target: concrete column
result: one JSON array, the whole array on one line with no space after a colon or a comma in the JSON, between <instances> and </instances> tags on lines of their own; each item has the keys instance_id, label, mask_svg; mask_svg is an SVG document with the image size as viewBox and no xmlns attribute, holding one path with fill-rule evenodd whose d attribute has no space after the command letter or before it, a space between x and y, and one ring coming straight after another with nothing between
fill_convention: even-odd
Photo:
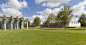
<instances>
[{"instance_id":1,"label":"concrete column","mask_svg":"<svg viewBox=\"0 0 86 45\"><path fill-rule=\"evenodd\" d=\"M11 31L13 28L13 16L11 16Z\"/></svg>"},{"instance_id":2,"label":"concrete column","mask_svg":"<svg viewBox=\"0 0 86 45\"><path fill-rule=\"evenodd\" d=\"M23 28L22 25L22 20L21 23L21 30Z\"/></svg>"},{"instance_id":3,"label":"concrete column","mask_svg":"<svg viewBox=\"0 0 86 45\"><path fill-rule=\"evenodd\" d=\"M23 29L23 21L21 21L21 29Z\"/></svg>"},{"instance_id":4,"label":"concrete column","mask_svg":"<svg viewBox=\"0 0 86 45\"><path fill-rule=\"evenodd\" d=\"M6 30L6 18L4 21L4 30Z\"/></svg>"},{"instance_id":5,"label":"concrete column","mask_svg":"<svg viewBox=\"0 0 86 45\"><path fill-rule=\"evenodd\" d=\"M28 20L27 22L27 30L28 28Z\"/></svg>"},{"instance_id":6,"label":"concrete column","mask_svg":"<svg viewBox=\"0 0 86 45\"><path fill-rule=\"evenodd\" d=\"M11 29L13 29L13 21L11 21Z\"/></svg>"},{"instance_id":7,"label":"concrete column","mask_svg":"<svg viewBox=\"0 0 86 45\"><path fill-rule=\"evenodd\" d=\"M17 30L18 28L18 23L19 19L18 21L18 15L16 18L17 26Z\"/></svg>"},{"instance_id":8,"label":"concrete column","mask_svg":"<svg viewBox=\"0 0 86 45\"><path fill-rule=\"evenodd\" d=\"M25 28L24 27L23 21L24 23L24 17L22 17L21 20L21 29Z\"/></svg>"},{"instance_id":9,"label":"concrete column","mask_svg":"<svg viewBox=\"0 0 86 45\"><path fill-rule=\"evenodd\" d=\"M18 20L17 22L17 30L18 28Z\"/></svg>"},{"instance_id":10,"label":"concrete column","mask_svg":"<svg viewBox=\"0 0 86 45\"><path fill-rule=\"evenodd\" d=\"M22 29L24 29L24 20L22 23Z\"/></svg>"},{"instance_id":11,"label":"concrete column","mask_svg":"<svg viewBox=\"0 0 86 45\"><path fill-rule=\"evenodd\" d=\"M6 30L6 15L4 15L4 30Z\"/></svg>"}]
</instances>

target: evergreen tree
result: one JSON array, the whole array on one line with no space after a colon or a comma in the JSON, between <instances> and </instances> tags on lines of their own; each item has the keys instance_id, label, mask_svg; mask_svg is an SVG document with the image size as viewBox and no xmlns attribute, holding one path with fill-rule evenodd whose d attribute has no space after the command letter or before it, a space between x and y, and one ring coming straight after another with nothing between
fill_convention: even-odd
<instances>
[{"instance_id":1,"label":"evergreen tree","mask_svg":"<svg viewBox=\"0 0 86 45\"><path fill-rule=\"evenodd\" d=\"M83 15L82 13L78 21L79 22L80 22L82 26L85 26L86 24L86 14L83 13Z\"/></svg>"}]
</instances>

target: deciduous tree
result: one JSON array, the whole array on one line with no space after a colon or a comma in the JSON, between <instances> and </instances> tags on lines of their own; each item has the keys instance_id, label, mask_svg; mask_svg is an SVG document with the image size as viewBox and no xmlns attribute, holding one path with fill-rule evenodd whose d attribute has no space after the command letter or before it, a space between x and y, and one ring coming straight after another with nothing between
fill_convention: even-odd
<instances>
[{"instance_id":1,"label":"deciduous tree","mask_svg":"<svg viewBox=\"0 0 86 45\"><path fill-rule=\"evenodd\" d=\"M45 20L47 21L44 21L43 25L45 26L49 26L50 25L49 20Z\"/></svg>"},{"instance_id":2,"label":"deciduous tree","mask_svg":"<svg viewBox=\"0 0 86 45\"><path fill-rule=\"evenodd\" d=\"M28 26L26 25L24 21L24 27Z\"/></svg>"},{"instance_id":3,"label":"deciduous tree","mask_svg":"<svg viewBox=\"0 0 86 45\"><path fill-rule=\"evenodd\" d=\"M41 22L39 17L35 17L33 24L35 26L40 26L40 22Z\"/></svg>"},{"instance_id":4,"label":"deciduous tree","mask_svg":"<svg viewBox=\"0 0 86 45\"><path fill-rule=\"evenodd\" d=\"M52 23L56 21L55 17L56 18L55 14L52 13L51 15L50 13L47 20L50 20L48 21Z\"/></svg>"},{"instance_id":5,"label":"deciduous tree","mask_svg":"<svg viewBox=\"0 0 86 45\"><path fill-rule=\"evenodd\" d=\"M49 22L52 26L53 28L53 24L57 21L56 20L55 18L56 18L55 14L51 13L53 14L49 14L48 18Z\"/></svg>"},{"instance_id":6,"label":"deciduous tree","mask_svg":"<svg viewBox=\"0 0 86 45\"><path fill-rule=\"evenodd\" d=\"M66 26L70 21L73 16L72 13L73 11L74 10L69 7L71 6L64 5L63 9L62 7L61 9L58 13L57 17L56 15L56 20L59 21L60 24L64 25L64 29Z\"/></svg>"},{"instance_id":7,"label":"deciduous tree","mask_svg":"<svg viewBox=\"0 0 86 45\"><path fill-rule=\"evenodd\" d=\"M30 21L28 21L28 26L30 26Z\"/></svg>"}]
</instances>

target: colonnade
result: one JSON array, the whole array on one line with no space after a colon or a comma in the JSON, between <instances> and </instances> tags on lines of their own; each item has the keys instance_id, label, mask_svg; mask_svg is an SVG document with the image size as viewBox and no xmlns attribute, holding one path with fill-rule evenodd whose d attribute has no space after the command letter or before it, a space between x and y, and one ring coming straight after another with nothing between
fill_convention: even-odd
<instances>
[{"instance_id":1,"label":"colonnade","mask_svg":"<svg viewBox=\"0 0 86 45\"><path fill-rule=\"evenodd\" d=\"M18 26L19 22L18 24L19 19L17 15L16 20L16 29L19 29L19 24ZM21 21L21 29L25 28L24 27L24 23L23 25L24 19L22 16ZM4 15L4 30L6 30L6 15ZM11 24L10 29L13 29L13 17L11 15ZM27 22L27 30L28 28L28 20Z\"/></svg>"}]
</instances>

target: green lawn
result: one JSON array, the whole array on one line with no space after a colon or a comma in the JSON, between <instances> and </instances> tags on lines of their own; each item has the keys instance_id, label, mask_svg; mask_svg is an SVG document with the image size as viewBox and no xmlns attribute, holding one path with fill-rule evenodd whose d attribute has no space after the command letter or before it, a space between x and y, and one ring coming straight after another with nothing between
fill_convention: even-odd
<instances>
[{"instance_id":1,"label":"green lawn","mask_svg":"<svg viewBox=\"0 0 86 45\"><path fill-rule=\"evenodd\" d=\"M15 30L0 30L0 45L86 45L86 32L73 32L59 31L53 31L39 30L34 30L36 29L32 30L28 29L29 30L25 29L17 29L19 30L13 29ZM40 27L40 29L41 29L41 28ZM58 29L58 28L57 27L57 29ZM77 29L76 28L76 30L77 30Z\"/></svg>"}]
</instances>

